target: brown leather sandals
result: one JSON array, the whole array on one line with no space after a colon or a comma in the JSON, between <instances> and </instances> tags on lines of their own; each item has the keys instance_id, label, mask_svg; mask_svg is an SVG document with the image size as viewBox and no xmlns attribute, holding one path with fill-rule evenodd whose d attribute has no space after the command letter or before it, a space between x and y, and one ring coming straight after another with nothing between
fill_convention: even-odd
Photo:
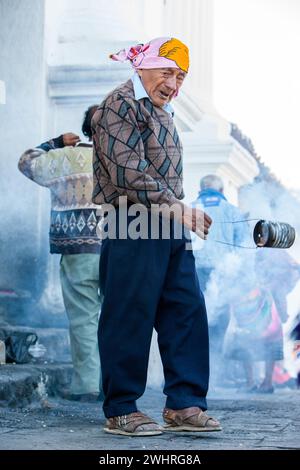
<instances>
[{"instance_id":1,"label":"brown leather sandals","mask_svg":"<svg viewBox=\"0 0 300 470\"><path fill-rule=\"evenodd\" d=\"M163 412L163 418L166 424L162 429L152 418L151 418L141 412L134 412L127 415L113 417L108 419L104 431L108 433L129 436L147 436L160 435L163 431L178 432L184 431L189 432L204 432L221 431L222 429L218 421L208 415L198 407L190 407L179 410L174 410L165 408Z\"/></svg>"},{"instance_id":2,"label":"brown leather sandals","mask_svg":"<svg viewBox=\"0 0 300 470\"><path fill-rule=\"evenodd\" d=\"M179 432L179 431L198 432L204 432L221 431L222 429L219 422L213 418L208 416L207 414L198 407L191 407L179 410L174 410L165 408L163 412L163 417L166 424L163 429L166 431Z\"/></svg>"},{"instance_id":3,"label":"brown leather sandals","mask_svg":"<svg viewBox=\"0 0 300 470\"><path fill-rule=\"evenodd\" d=\"M149 436L158 435L162 434L162 429L154 420L143 413L138 411L139 412L134 412L127 415L120 416L109 418L106 423L106 428L105 426L104 431L108 433L115 434L130 436Z\"/></svg>"}]
</instances>

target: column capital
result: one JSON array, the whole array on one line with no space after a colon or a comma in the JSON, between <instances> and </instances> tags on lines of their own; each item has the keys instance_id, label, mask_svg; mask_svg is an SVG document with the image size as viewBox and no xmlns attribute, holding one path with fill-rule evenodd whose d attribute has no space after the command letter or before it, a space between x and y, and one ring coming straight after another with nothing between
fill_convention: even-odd
<instances>
[{"instance_id":1,"label":"column capital","mask_svg":"<svg viewBox=\"0 0 300 470\"><path fill-rule=\"evenodd\" d=\"M132 74L131 69L123 64L115 62L107 65L70 65L48 66L48 96L55 102L61 104L68 102L86 102L87 98L91 101L99 102L115 87L129 79Z\"/></svg>"}]
</instances>

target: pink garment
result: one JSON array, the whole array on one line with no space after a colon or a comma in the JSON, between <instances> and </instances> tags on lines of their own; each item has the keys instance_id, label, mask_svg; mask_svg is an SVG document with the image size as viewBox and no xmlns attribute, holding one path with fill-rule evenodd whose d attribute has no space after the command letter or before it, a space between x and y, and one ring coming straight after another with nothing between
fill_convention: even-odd
<instances>
[{"instance_id":1,"label":"pink garment","mask_svg":"<svg viewBox=\"0 0 300 470\"><path fill-rule=\"evenodd\" d=\"M123 62L129 60L133 68L138 69L170 68L175 68L180 69L186 72L188 71L189 63L189 50L182 42L175 38L161 37L152 40L145 45L141 44L122 50L115 54L111 54L110 58L114 60Z\"/></svg>"}]
</instances>

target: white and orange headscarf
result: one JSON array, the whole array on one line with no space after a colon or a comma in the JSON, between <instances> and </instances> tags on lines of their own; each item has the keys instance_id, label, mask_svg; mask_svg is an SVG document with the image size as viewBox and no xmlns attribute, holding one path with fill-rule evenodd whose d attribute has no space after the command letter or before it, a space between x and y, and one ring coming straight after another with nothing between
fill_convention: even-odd
<instances>
[{"instance_id":1,"label":"white and orange headscarf","mask_svg":"<svg viewBox=\"0 0 300 470\"><path fill-rule=\"evenodd\" d=\"M115 54L111 54L110 58L114 60L123 62L129 60L133 68L138 69L170 68L177 68L187 73L189 66L189 51L188 47L176 38L161 37L152 40L146 44L139 44L126 49L124 49Z\"/></svg>"}]
</instances>

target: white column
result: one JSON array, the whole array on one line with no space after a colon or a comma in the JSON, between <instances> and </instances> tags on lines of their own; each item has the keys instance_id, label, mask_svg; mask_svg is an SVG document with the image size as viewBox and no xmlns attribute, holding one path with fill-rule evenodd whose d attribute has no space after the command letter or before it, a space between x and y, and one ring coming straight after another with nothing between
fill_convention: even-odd
<instances>
[{"instance_id":1,"label":"white column","mask_svg":"<svg viewBox=\"0 0 300 470\"><path fill-rule=\"evenodd\" d=\"M258 172L257 164L249 152L240 146L231 136L231 127L227 120L220 116L214 106L213 100L213 0L165 0L163 4L164 12L163 30L165 35L172 35L178 37L190 47L190 70L178 99L174 100L174 106L176 113L176 122L181 132L184 150L184 185L187 203L196 198L199 187L200 178L209 173L215 173L222 177L224 181L226 194L232 203L238 204L238 190L240 186L251 182Z\"/></svg>"},{"instance_id":2,"label":"white column","mask_svg":"<svg viewBox=\"0 0 300 470\"><path fill-rule=\"evenodd\" d=\"M115 52L138 39L134 35L134 27L132 27L138 19L137 9L130 22L130 6L133 2L129 0L59 0L47 0L47 13L46 17L48 34L48 55L50 65L64 64L65 66L79 64L99 65L109 62L108 55Z\"/></svg>"},{"instance_id":3,"label":"white column","mask_svg":"<svg viewBox=\"0 0 300 470\"><path fill-rule=\"evenodd\" d=\"M49 133L63 132L66 123L76 132L80 132L80 120L84 110L91 104L100 103L105 95L117 85L127 80L133 74L129 65L113 62L108 55L138 41L136 32L142 21L143 2L138 3L134 0L77 0L46 0L47 11L46 15L47 61L49 66L48 81L48 93L50 100L50 108L48 128ZM132 27L137 23L137 28Z\"/></svg>"},{"instance_id":4,"label":"white column","mask_svg":"<svg viewBox=\"0 0 300 470\"><path fill-rule=\"evenodd\" d=\"M213 109L212 102L212 73L213 45L212 41L213 35L213 0L166 0L161 3L163 9L162 34L167 35L174 36L186 43L190 50L190 70L185 85L185 89L188 89L188 93L200 107L202 111L210 111Z\"/></svg>"}]
</instances>

